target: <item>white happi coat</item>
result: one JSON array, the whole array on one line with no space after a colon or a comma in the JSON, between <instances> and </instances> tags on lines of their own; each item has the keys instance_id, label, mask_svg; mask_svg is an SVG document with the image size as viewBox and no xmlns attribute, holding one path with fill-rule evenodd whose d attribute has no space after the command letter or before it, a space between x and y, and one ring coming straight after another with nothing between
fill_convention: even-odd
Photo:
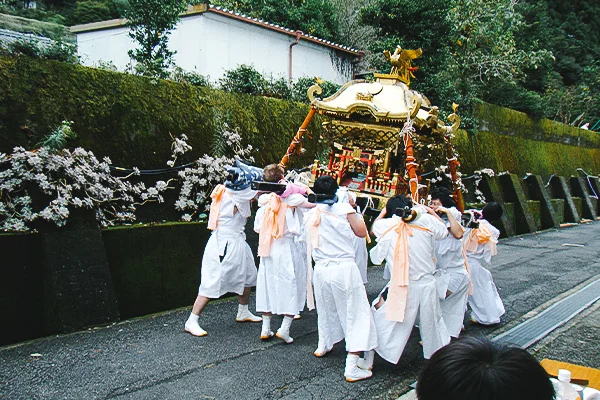
<instances>
[{"instance_id":1,"label":"white happi coat","mask_svg":"<svg viewBox=\"0 0 600 400\"><path fill-rule=\"evenodd\" d=\"M457 338L460 334L463 324L469 292L469 274L465 265L465 259L463 253L462 241L449 233L447 237L436 242L435 250L436 262L436 275L440 299L440 303L445 323L451 336ZM452 206L449 210L456 220L460 222L462 213ZM447 290L453 293L450 296L446 297ZM450 223L446 221L446 226L449 227Z\"/></svg>"},{"instance_id":2,"label":"white happi coat","mask_svg":"<svg viewBox=\"0 0 600 400\"><path fill-rule=\"evenodd\" d=\"M468 299L468 305L472 308L471 317L476 321L482 324L487 325L496 324L500 322L500 317L506 312L493 280L491 272L483 265L490 265L492 256L490 248L490 243L483 243L478 245L476 252L467 252L467 256L470 270L473 293ZM481 219L479 222L480 226L484 225L491 231L492 235L491 239L497 243L500 233L498 229L491 225L488 221ZM467 241L471 234L472 230L468 228L463 238L463 242Z\"/></svg>"},{"instance_id":3,"label":"white happi coat","mask_svg":"<svg viewBox=\"0 0 600 400\"><path fill-rule=\"evenodd\" d=\"M299 286L303 284L302 291L306 293L306 278L301 276L297 280L296 272L306 270L306 257L302 255L296 239L301 233L302 224L300 219L301 215L294 208L304 203L306 199L301 194L293 194L285 198L281 198L281 202L287 204L284 233L280 238L271 240L270 257L261 257L258 272L256 291L256 312L271 313L279 315L295 315L304 309L305 298L300 292ZM264 219L270 197L276 194L266 194L259 197L259 203L260 207L256 214L254 228L255 232L260 232Z\"/></svg>"},{"instance_id":4,"label":"white happi coat","mask_svg":"<svg viewBox=\"0 0 600 400\"><path fill-rule=\"evenodd\" d=\"M319 344L323 344L328 349L345 338L347 352L354 352L373 350L377 344L377 335L366 292L359 269L355 262L355 249L353 245L355 235L346 216L356 212L348 203L336 203L331 206L320 204L306 213L304 218L307 241L311 241L310 234L314 228L318 230L318 247L312 246L312 257L315 262L313 281L318 321ZM319 216L321 220L317 227L311 228Z\"/></svg>"},{"instance_id":5,"label":"white happi coat","mask_svg":"<svg viewBox=\"0 0 600 400\"><path fill-rule=\"evenodd\" d=\"M439 302L435 277L434 251L435 241L442 239L447 236L448 232L444 224L431 215L424 213L408 225L424 227L427 231L415 228L411 229L413 236L408 236L409 281L407 299L403 322L391 321L386 319L386 307L395 305L386 303L378 309L374 309L379 300L379 296L375 299L371 308L377 328L378 340L378 346L375 350L384 359L395 364L399 361L417 318L419 318L419 328L423 346L424 358L429 359L433 353L450 342L450 336L444 322ZM399 217L393 217L376 220L371 228L377 239L378 243L370 252L372 262L378 265L385 261L393 272L395 249L398 233L393 229L399 223ZM384 289L388 289L389 283Z\"/></svg>"},{"instance_id":6,"label":"white happi coat","mask_svg":"<svg viewBox=\"0 0 600 400\"><path fill-rule=\"evenodd\" d=\"M250 201L256 196L256 192L249 189L238 191L227 189L223 195L217 227L212 233L206 245L202 259L201 276L201 281L198 294L210 298L218 298L227 293L235 293L242 296L245 287L254 287L256 283L257 271L252 252L246 241L244 230L247 219L251 214Z\"/></svg>"}]
</instances>

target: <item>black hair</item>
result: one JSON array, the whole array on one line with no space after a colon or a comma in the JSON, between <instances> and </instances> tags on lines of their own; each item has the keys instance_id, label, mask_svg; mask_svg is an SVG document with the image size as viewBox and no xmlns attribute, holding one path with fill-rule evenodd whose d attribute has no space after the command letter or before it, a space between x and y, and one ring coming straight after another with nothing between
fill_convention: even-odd
<instances>
[{"instance_id":1,"label":"black hair","mask_svg":"<svg viewBox=\"0 0 600 400\"><path fill-rule=\"evenodd\" d=\"M527 399L554 400L554 389L547 373L534 357L525 350L496 343L482 337L465 337L438 350L427 363L421 372L416 386L417 398L421 400L445 399L450 400L523 400Z\"/></svg>"},{"instance_id":2,"label":"black hair","mask_svg":"<svg viewBox=\"0 0 600 400\"><path fill-rule=\"evenodd\" d=\"M401 195L396 195L388 200L386 204L386 211L385 218L391 218L394 214L395 210L398 208L403 208L407 207L411 209L412 203L411 199L405 196Z\"/></svg>"},{"instance_id":3,"label":"black hair","mask_svg":"<svg viewBox=\"0 0 600 400\"><path fill-rule=\"evenodd\" d=\"M493 202L491 202L486 204L482 210L482 215L484 219L490 222L492 222L499 219L503 214L503 210L499 203Z\"/></svg>"},{"instance_id":4,"label":"black hair","mask_svg":"<svg viewBox=\"0 0 600 400\"><path fill-rule=\"evenodd\" d=\"M312 189L314 193L319 194L334 195L338 189L338 185L336 180L330 176L325 175L316 179Z\"/></svg>"},{"instance_id":5,"label":"black hair","mask_svg":"<svg viewBox=\"0 0 600 400\"><path fill-rule=\"evenodd\" d=\"M432 200L439 200L444 208L456 207L456 204L449 189L445 187L437 187L432 189L430 195Z\"/></svg>"}]
</instances>

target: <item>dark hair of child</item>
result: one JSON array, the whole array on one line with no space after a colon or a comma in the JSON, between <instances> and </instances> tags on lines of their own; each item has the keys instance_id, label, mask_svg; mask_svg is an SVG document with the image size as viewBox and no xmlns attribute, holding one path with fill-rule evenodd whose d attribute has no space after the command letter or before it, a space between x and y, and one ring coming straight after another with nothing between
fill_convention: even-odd
<instances>
[{"instance_id":1,"label":"dark hair of child","mask_svg":"<svg viewBox=\"0 0 600 400\"><path fill-rule=\"evenodd\" d=\"M482 337L466 337L439 349L426 364L419 377L416 389L418 400L524 400L528 399L545 400L554 400L554 389L547 373L534 357L525 350L496 343Z\"/></svg>"},{"instance_id":2,"label":"dark hair of child","mask_svg":"<svg viewBox=\"0 0 600 400\"><path fill-rule=\"evenodd\" d=\"M276 183L284 179L285 172L283 167L277 164L270 164L265 167L263 171L263 182L272 182Z\"/></svg>"},{"instance_id":3,"label":"dark hair of child","mask_svg":"<svg viewBox=\"0 0 600 400\"><path fill-rule=\"evenodd\" d=\"M432 200L439 200L444 208L448 208L452 207L456 207L456 203L452 197L451 193L447 188L443 187L436 187L431 190L430 195Z\"/></svg>"},{"instance_id":4,"label":"dark hair of child","mask_svg":"<svg viewBox=\"0 0 600 400\"><path fill-rule=\"evenodd\" d=\"M338 185L336 180L330 176L325 176L317 178L312 189L314 193L319 194L334 195L338 189Z\"/></svg>"},{"instance_id":5,"label":"dark hair of child","mask_svg":"<svg viewBox=\"0 0 600 400\"><path fill-rule=\"evenodd\" d=\"M490 222L492 222L499 219L503 214L503 210L499 203L493 202L491 202L486 204L482 210L482 215L484 219Z\"/></svg>"}]
</instances>

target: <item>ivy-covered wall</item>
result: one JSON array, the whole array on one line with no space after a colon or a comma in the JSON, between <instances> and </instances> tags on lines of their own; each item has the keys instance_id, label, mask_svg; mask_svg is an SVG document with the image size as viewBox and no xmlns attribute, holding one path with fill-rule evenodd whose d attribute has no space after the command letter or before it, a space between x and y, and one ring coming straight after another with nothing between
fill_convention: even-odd
<instances>
[{"instance_id":1,"label":"ivy-covered wall","mask_svg":"<svg viewBox=\"0 0 600 400\"><path fill-rule=\"evenodd\" d=\"M307 114L308 105L264 97L230 93L166 81L156 81L136 76L50 61L22 57L12 58L0 56L0 152L9 152L16 145L33 148L63 120L74 120L73 128L80 136L68 146L82 146L93 151L98 157L109 156L115 165L145 169L163 168L170 155L171 135L187 134L193 150L184 161L189 161L210 152L213 140L223 122L239 129L245 141L256 149L254 154L257 165L265 165L280 160L295 133ZM461 170L467 174L482 168L491 168L498 172L508 171L521 175L530 172L547 177L552 174L574 175L578 166L592 173L600 173L600 137L597 133L547 120L534 120L522 113L484 103L476 111L481 126L476 133L458 132L455 141L462 165ZM301 166L310 164L321 147L317 139L322 131L321 118L317 115L309 128L315 139L305 139L306 152L300 159L295 158L292 165Z\"/></svg>"},{"instance_id":2,"label":"ivy-covered wall","mask_svg":"<svg viewBox=\"0 0 600 400\"><path fill-rule=\"evenodd\" d=\"M167 81L157 81L132 75L25 57L0 57L0 152L10 152L15 145L33 148L64 119L74 121L73 129L80 137L69 143L69 147L80 146L93 151L99 157L109 156L115 165L126 167L136 166L141 169L164 168L171 154L171 135L186 134L193 149L189 154L189 161L210 152L214 137L223 122L239 129L244 139L256 149L255 156L257 164L262 165L279 161L308 111L308 105L263 97L229 93ZM301 160L295 161L300 165L311 163L319 143L310 140L305 143L307 151ZM318 116L308 129L318 136L321 130Z\"/></svg>"}]
</instances>

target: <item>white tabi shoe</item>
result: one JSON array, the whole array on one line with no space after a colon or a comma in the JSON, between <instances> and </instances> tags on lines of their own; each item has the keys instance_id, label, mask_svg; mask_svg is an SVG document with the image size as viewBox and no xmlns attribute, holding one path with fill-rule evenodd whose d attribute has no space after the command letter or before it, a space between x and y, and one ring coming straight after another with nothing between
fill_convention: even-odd
<instances>
[{"instance_id":1,"label":"white tabi shoe","mask_svg":"<svg viewBox=\"0 0 600 400\"><path fill-rule=\"evenodd\" d=\"M372 372L370 371L359 368L357 365L360 356L356 355L348 354L346 361L345 371L344 375L347 382L354 382L370 378L372 377Z\"/></svg>"},{"instance_id":2,"label":"white tabi shoe","mask_svg":"<svg viewBox=\"0 0 600 400\"><path fill-rule=\"evenodd\" d=\"M357 363L357 367L361 369L371 371L373 366L375 350L371 350L369 351L365 351L364 354L364 358L359 358L359 360Z\"/></svg>"},{"instance_id":3,"label":"white tabi shoe","mask_svg":"<svg viewBox=\"0 0 600 400\"><path fill-rule=\"evenodd\" d=\"M236 319L236 322L261 322L263 318L253 315L248 309L248 305L241 305L241 303L238 307L238 311Z\"/></svg>"},{"instance_id":4,"label":"white tabi shoe","mask_svg":"<svg viewBox=\"0 0 600 400\"><path fill-rule=\"evenodd\" d=\"M326 346L322 344L319 344L317 348L314 352L313 354L318 358L323 357L329 352L333 349L331 348L326 348Z\"/></svg>"},{"instance_id":5,"label":"white tabi shoe","mask_svg":"<svg viewBox=\"0 0 600 400\"><path fill-rule=\"evenodd\" d=\"M260 339L264 341L272 339L275 335L274 332L270 331L262 331L261 334Z\"/></svg>"},{"instance_id":6,"label":"white tabi shoe","mask_svg":"<svg viewBox=\"0 0 600 400\"><path fill-rule=\"evenodd\" d=\"M192 321L188 320L189 321L186 321L184 330L194 336L200 337L205 336L209 334L199 326L197 322Z\"/></svg>"},{"instance_id":7,"label":"white tabi shoe","mask_svg":"<svg viewBox=\"0 0 600 400\"><path fill-rule=\"evenodd\" d=\"M301 319L301 315L300 314L296 314L293 318L294 320L298 320Z\"/></svg>"},{"instance_id":8,"label":"white tabi shoe","mask_svg":"<svg viewBox=\"0 0 600 400\"><path fill-rule=\"evenodd\" d=\"M289 330L282 330L281 328L277 331L276 335L277 337L286 343L289 344L293 343L294 340L293 339L289 334Z\"/></svg>"}]
</instances>

